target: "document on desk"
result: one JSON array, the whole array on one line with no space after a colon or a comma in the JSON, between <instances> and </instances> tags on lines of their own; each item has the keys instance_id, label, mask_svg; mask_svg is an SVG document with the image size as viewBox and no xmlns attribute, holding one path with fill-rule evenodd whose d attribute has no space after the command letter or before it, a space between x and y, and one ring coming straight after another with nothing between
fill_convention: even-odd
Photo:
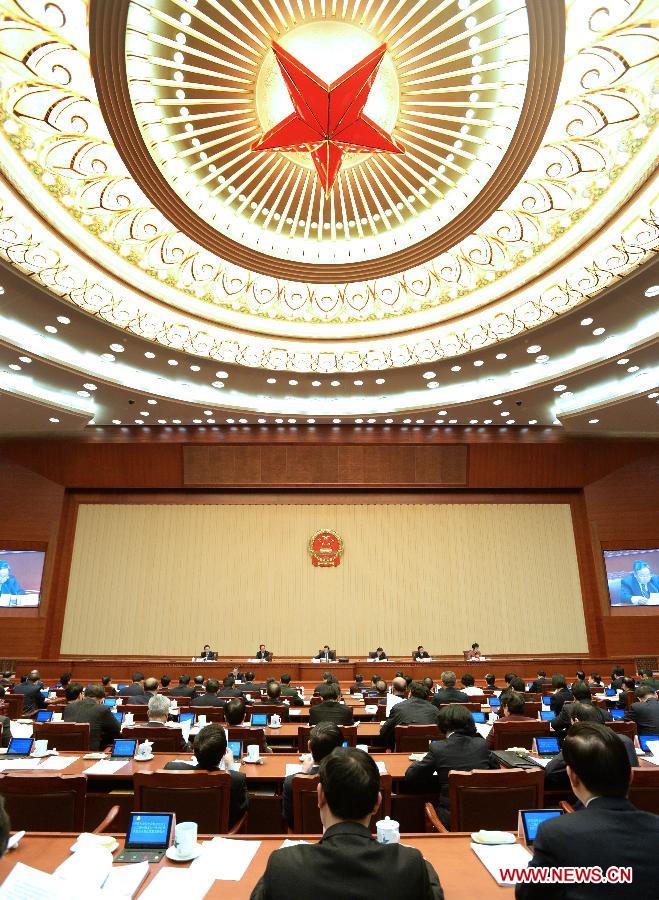
<instances>
[{"instance_id":1,"label":"document on desk","mask_svg":"<svg viewBox=\"0 0 659 900\"><path fill-rule=\"evenodd\" d=\"M651 755L647 755L640 757L654 766L659 766L659 756Z\"/></svg>"},{"instance_id":2,"label":"document on desk","mask_svg":"<svg viewBox=\"0 0 659 900\"><path fill-rule=\"evenodd\" d=\"M164 900L162 898L183 897L187 900L203 900L213 885L214 879L211 874L203 871L193 871L192 867L184 869L166 868L161 869L140 896L140 900Z\"/></svg>"},{"instance_id":3,"label":"document on desk","mask_svg":"<svg viewBox=\"0 0 659 900\"><path fill-rule=\"evenodd\" d=\"M380 774L387 774L386 763L382 760L377 760L376 763Z\"/></svg>"},{"instance_id":4,"label":"document on desk","mask_svg":"<svg viewBox=\"0 0 659 900\"><path fill-rule=\"evenodd\" d=\"M286 773L285 771L286 776L294 775L303 773L303 768L301 764L295 764L287 763L286 766Z\"/></svg>"},{"instance_id":5,"label":"document on desk","mask_svg":"<svg viewBox=\"0 0 659 900\"><path fill-rule=\"evenodd\" d=\"M18 862L0 886L0 900L67 900L70 896L65 884L57 880L53 875Z\"/></svg>"},{"instance_id":6,"label":"document on desk","mask_svg":"<svg viewBox=\"0 0 659 900\"><path fill-rule=\"evenodd\" d=\"M488 723L475 723L476 729L479 735L485 739L487 739L492 727L492 725Z\"/></svg>"},{"instance_id":7,"label":"document on desk","mask_svg":"<svg viewBox=\"0 0 659 900\"><path fill-rule=\"evenodd\" d=\"M0 771L8 771L31 770L39 768L41 763L41 759L24 758L26 759L14 759L8 760L0 759Z\"/></svg>"},{"instance_id":8,"label":"document on desk","mask_svg":"<svg viewBox=\"0 0 659 900\"><path fill-rule=\"evenodd\" d=\"M529 755L529 759L544 769L549 763L552 759L545 757L545 758L534 755Z\"/></svg>"},{"instance_id":9,"label":"document on desk","mask_svg":"<svg viewBox=\"0 0 659 900\"><path fill-rule=\"evenodd\" d=\"M220 837L216 837L211 840L203 843L201 855L192 863L190 870L212 874L213 879L240 881L261 845L261 841L241 840Z\"/></svg>"},{"instance_id":10,"label":"document on desk","mask_svg":"<svg viewBox=\"0 0 659 900\"><path fill-rule=\"evenodd\" d=\"M126 760L100 760L88 768L84 772L85 775L111 775L126 766L127 762Z\"/></svg>"},{"instance_id":11,"label":"document on desk","mask_svg":"<svg viewBox=\"0 0 659 900\"><path fill-rule=\"evenodd\" d=\"M471 847L490 874L499 885L510 885L515 882L502 880L502 869L521 869L526 868L531 858L530 852L521 844L484 845L471 843Z\"/></svg>"},{"instance_id":12,"label":"document on desk","mask_svg":"<svg viewBox=\"0 0 659 900\"><path fill-rule=\"evenodd\" d=\"M149 862L131 864L121 864L112 868L103 886L101 896L107 900L125 900L125 898L132 898L149 873Z\"/></svg>"},{"instance_id":13,"label":"document on desk","mask_svg":"<svg viewBox=\"0 0 659 900\"><path fill-rule=\"evenodd\" d=\"M40 770L56 771L60 771L65 769L81 758L77 756L49 756L40 765Z\"/></svg>"},{"instance_id":14,"label":"document on desk","mask_svg":"<svg viewBox=\"0 0 659 900\"><path fill-rule=\"evenodd\" d=\"M65 884L72 894L79 885L84 885L87 891L92 895L99 891L107 879L111 869L113 861L112 853L106 848L93 846L79 849L64 860L55 871L54 875L60 882Z\"/></svg>"}]
</instances>

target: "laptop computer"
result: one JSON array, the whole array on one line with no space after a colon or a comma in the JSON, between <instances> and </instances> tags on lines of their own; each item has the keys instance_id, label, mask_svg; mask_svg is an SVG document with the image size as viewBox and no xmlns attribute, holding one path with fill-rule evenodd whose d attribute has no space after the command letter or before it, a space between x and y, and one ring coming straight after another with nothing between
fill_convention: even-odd
<instances>
[{"instance_id":1,"label":"laptop computer","mask_svg":"<svg viewBox=\"0 0 659 900\"><path fill-rule=\"evenodd\" d=\"M606 688L604 692L607 697L613 697L617 696L617 692L615 689L611 688Z\"/></svg>"},{"instance_id":2,"label":"laptop computer","mask_svg":"<svg viewBox=\"0 0 659 900\"><path fill-rule=\"evenodd\" d=\"M472 716L475 723L482 724L486 724L486 713L482 712L472 712Z\"/></svg>"},{"instance_id":3,"label":"laptop computer","mask_svg":"<svg viewBox=\"0 0 659 900\"><path fill-rule=\"evenodd\" d=\"M103 701L103 705L110 707L116 706L117 701L115 697L106 697Z\"/></svg>"},{"instance_id":4,"label":"laptop computer","mask_svg":"<svg viewBox=\"0 0 659 900\"><path fill-rule=\"evenodd\" d=\"M192 726L194 724L195 712L180 712L178 715L178 722L181 723L186 722L190 722Z\"/></svg>"},{"instance_id":5,"label":"laptop computer","mask_svg":"<svg viewBox=\"0 0 659 900\"><path fill-rule=\"evenodd\" d=\"M242 756L242 742L238 740L228 740L227 743L227 749L231 750L234 760L239 760Z\"/></svg>"},{"instance_id":6,"label":"laptop computer","mask_svg":"<svg viewBox=\"0 0 659 900\"><path fill-rule=\"evenodd\" d=\"M49 710L38 710L35 717L35 721L41 723L46 723L51 721L53 717L53 711Z\"/></svg>"},{"instance_id":7,"label":"laptop computer","mask_svg":"<svg viewBox=\"0 0 659 900\"><path fill-rule=\"evenodd\" d=\"M622 709L611 709L609 711L613 720L623 720L626 715L626 710Z\"/></svg>"},{"instance_id":8,"label":"laptop computer","mask_svg":"<svg viewBox=\"0 0 659 900\"><path fill-rule=\"evenodd\" d=\"M499 698L495 697L492 697L488 698L488 703L491 708L499 708L501 704Z\"/></svg>"},{"instance_id":9,"label":"laptop computer","mask_svg":"<svg viewBox=\"0 0 659 900\"><path fill-rule=\"evenodd\" d=\"M125 716L125 713L113 709L112 713L113 715L120 724L123 724Z\"/></svg>"},{"instance_id":10,"label":"laptop computer","mask_svg":"<svg viewBox=\"0 0 659 900\"><path fill-rule=\"evenodd\" d=\"M34 745L34 738L11 738L7 749L7 753L2 757L3 759L12 758L26 758L30 756Z\"/></svg>"},{"instance_id":11,"label":"laptop computer","mask_svg":"<svg viewBox=\"0 0 659 900\"><path fill-rule=\"evenodd\" d=\"M542 699L541 703L545 706L550 706L551 702L551 697L547 695L543 695Z\"/></svg>"},{"instance_id":12,"label":"laptop computer","mask_svg":"<svg viewBox=\"0 0 659 900\"><path fill-rule=\"evenodd\" d=\"M111 759L116 760L128 760L134 757L138 741L135 739L115 739L112 746Z\"/></svg>"},{"instance_id":13,"label":"laptop computer","mask_svg":"<svg viewBox=\"0 0 659 900\"><path fill-rule=\"evenodd\" d=\"M544 709L540 711L540 716L542 721L552 721L556 716L553 710L548 709Z\"/></svg>"},{"instance_id":14,"label":"laptop computer","mask_svg":"<svg viewBox=\"0 0 659 900\"><path fill-rule=\"evenodd\" d=\"M130 819L123 852L113 861L118 862L136 863L146 861L150 863L160 861L171 844L175 826L175 814L169 813L161 813L131 812Z\"/></svg>"},{"instance_id":15,"label":"laptop computer","mask_svg":"<svg viewBox=\"0 0 659 900\"><path fill-rule=\"evenodd\" d=\"M537 834L538 828L543 822L563 814L562 809L545 809L543 810L520 810L519 812L524 840L527 846L532 846Z\"/></svg>"},{"instance_id":16,"label":"laptop computer","mask_svg":"<svg viewBox=\"0 0 659 900\"><path fill-rule=\"evenodd\" d=\"M651 749L648 746L648 742L654 742L659 741L659 735L646 735L644 736L638 736L639 744L644 753L651 753Z\"/></svg>"},{"instance_id":17,"label":"laptop computer","mask_svg":"<svg viewBox=\"0 0 659 900\"><path fill-rule=\"evenodd\" d=\"M537 755L542 758L550 758L558 754L560 750L557 737L538 737L534 738L534 742Z\"/></svg>"},{"instance_id":18,"label":"laptop computer","mask_svg":"<svg viewBox=\"0 0 659 900\"><path fill-rule=\"evenodd\" d=\"M251 726L260 727L267 727L268 721L268 717L266 713L252 713L250 718L250 722Z\"/></svg>"}]
</instances>

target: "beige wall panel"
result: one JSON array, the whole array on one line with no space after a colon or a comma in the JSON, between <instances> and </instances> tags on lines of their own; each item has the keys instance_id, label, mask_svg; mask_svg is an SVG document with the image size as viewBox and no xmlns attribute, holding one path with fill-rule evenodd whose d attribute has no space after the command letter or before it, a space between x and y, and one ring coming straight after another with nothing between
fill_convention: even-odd
<instances>
[{"instance_id":1,"label":"beige wall panel","mask_svg":"<svg viewBox=\"0 0 659 900\"><path fill-rule=\"evenodd\" d=\"M586 652L587 645L570 507L566 504L219 504L202 505L168 504L84 504L79 508L61 653L194 655L208 641L222 654L252 655L261 640L276 654L309 656L327 641L342 655L361 656L380 643L391 655L407 654L420 643L436 653L458 653L478 639L484 653ZM334 529L345 541L345 554L338 569L314 569L306 552L309 536L322 528Z\"/></svg>"}]
</instances>

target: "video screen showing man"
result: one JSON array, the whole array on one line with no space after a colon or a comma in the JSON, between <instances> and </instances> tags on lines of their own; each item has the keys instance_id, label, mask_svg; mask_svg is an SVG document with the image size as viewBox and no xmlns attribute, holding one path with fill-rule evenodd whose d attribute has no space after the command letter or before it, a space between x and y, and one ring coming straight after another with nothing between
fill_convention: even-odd
<instances>
[{"instance_id":1,"label":"video screen showing man","mask_svg":"<svg viewBox=\"0 0 659 900\"><path fill-rule=\"evenodd\" d=\"M15 607L35 607L39 605L41 584L45 554L41 551L14 551L0 550L0 607L6 608Z\"/></svg>"},{"instance_id":2,"label":"video screen showing man","mask_svg":"<svg viewBox=\"0 0 659 900\"><path fill-rule=\"evenodd\" d=\"M659 550L624 551L605 551L604 555L607 572L608 587L612 606L659 606Z\"/></svg>"}]
</instances>

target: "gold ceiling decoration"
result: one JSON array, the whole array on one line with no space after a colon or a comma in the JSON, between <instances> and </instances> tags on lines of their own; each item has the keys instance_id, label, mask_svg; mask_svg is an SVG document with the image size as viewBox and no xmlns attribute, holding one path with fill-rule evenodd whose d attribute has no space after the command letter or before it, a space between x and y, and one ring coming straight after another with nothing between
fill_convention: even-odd
<instances>
[{"instance_id":1,"label":"gold ceiling decoration","mask_svg":"<svg viewBox=\"0 0 659 900\"><path fill-rule=\"evenodd\" d=\"M524 45L520 25L543 8L562 9L554 0L524 3L477 0L372 3L347 0L298 0L294 3L172 0L128 4L125 55L113 59L114 71L125 71L126 95L140 142L164 176L147 196L133 176L136 161L112 139L113 121L98 96L89 55L88 5L84 0L0 0L0 200L0 253L4 259L71 302L131 332L189 352L252 366L322 371L388 368L448 357L491 344L536 326L575 306L644 262L658 245L656 195L651 176L656 165L657 0L580 0L565 3L565 42L561 81L537 148L485 220L437 254L378 277L366 275L395 252L413 254L487 199L519 127L534 65L532 27L528 27L527 51L508 67L510 50ZM273 37L302 47L305 27L320 35L326 25L342 41L351 29L388 46L389 72L376 92L382 120L407 150L400 158L352 160L324 206L317 190L311 203L313 172L292 154L246 156L240 190L214 190L240 171L241 155L275 115L281 98L269 47ZM219 235L273 262L270 275L209 250L168 214L173 197ZM445 85L432 46L446 38L467 61L465 78L480 78L468 95L453 68ZM344 268L352 260L365 269L361 281L285 278L288 265ZM385 208L379 186L404 176L389 167L407 163L410 193ZM206 124L203 94L228 112ZM243 103L231 107L229 62ZM424 51L416 67L430 66L427 76L400 63ZM258 166L267 166L268 179L245 181ZM188 178L204 180L197 195L187 196ZM355 203L343 211L340 184L345 202L351 184ZM153 108L163 114L153 137ZM224 94L216 92L221 65ZM427 171L434 153L436 172ZM538 122L547 108L538 104Z\"/></svg>"}]
</instances>

